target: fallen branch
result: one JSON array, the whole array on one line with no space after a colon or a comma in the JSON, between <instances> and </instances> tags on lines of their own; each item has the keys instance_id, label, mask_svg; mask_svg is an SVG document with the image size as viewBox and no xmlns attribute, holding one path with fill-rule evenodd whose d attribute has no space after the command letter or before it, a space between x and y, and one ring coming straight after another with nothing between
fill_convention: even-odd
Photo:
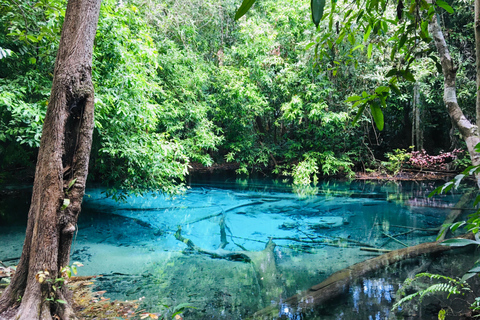
<instances>
[{"instance_id":1,"label":"fallen branch","mask_svg":"<svg viewBox=\"0 0 480 320\"><path fill-rule=\"evenodd\" d=\"M84 282L95 279L101 277L103 277L103 275L96 275L94 276L72 276L69 278L68 279L68 283L80 282Z\"/></svg>"},{"instance_id":2,"label":"fallen branch","mask_svg":"<svg viewBox=\"0 0 480 320\"><path fill-rule=\"evenodd\" d=\"M181 233L182 228L179 226L175 234L175 238L180 241L186 244L190 250L194 251L198 253L209 255L211 258L218 259L224 259L234 261L251 262L251 259L245 254L241 252L233 252L222 249L218 249L214 251L205 250L197 246L189 239L182 236Z\"/></svg>"},{"instance_id":3,"label":"fallen branch","mask_svg":"<svg viewBox=\"0 0 480 320\"><path fill-rule=\"evenodd\" d=\"M220 220L219 225L220 227L221 243L219 247L219 249L224 249L228 244L226 232L225 215L222 215L222 217Z\"/></svg>"},{"instance_id":4,"label":"fallen branch","mask_svg":"<svg viewBox=\"0 0 480 320\"><path fill-rule=\"evenodd\" d=\"M382 233L382 234L388 237L398 243L404 246L404 247L408 247L408 245L392 236L387 233L383 232Z\"/></svg>"},{"instance_id":5,"label":"fallen branch","mask_svg":"<svg viewBox=\"0 0 480 320\"><path fill-rule=\"evenodd\" d=\"M403 260L416 257L425 254L429 254L451 250L456 247L443 246L436 242L430 242L389 252L377 257L356 264L339 271L333 274L324 281L299 294L293 296L282 301L282 308L289 307L294 315L297 310L305 310L314 308L339 295L348 290L350 284L355 280L371 272ZM261 310L253 315L251 319L279 319L279 305L274 305ZM473 239L473 234L471 233L458 238Z\"/></svg>"},{"instance_id":6,"label":"fallen branch","mask_svg":"<svg viewBox=\"0 0 480 320\"><path fill-rule=\"evenodd\" d=\"M390 250L384 249L380 249L368 247L360 247L360 250L363 251L368 251L382 253L387 253L392 251Z\"/></svg>"},{"instance_id":7,"label":"fallen branch","mask_svg":"<svg viewBox=\"0 0 480 320\"><path fill-rule=\"evenodd\" d=\"M391 236L396 237L406 235L411 233L415 231L416 230L410 230L405 232L394 234Z\"/></svg>"},{"instance_id":8,"label":"fallen branch","mask_svg":"<svg viewBox=\"0 0 480 320\"><path fill-rule=\"evenodd\" d=\"M438 232L440 228L420 228L408 226L396 225L390 225L390 227L398 228L411 229L417 231L434 232ZM383 225L380 223L376 223L373 225Z\"/></svg>"},{"instance_id":9,"label":"fallen branch","mask_svg":"<svg viewBox=\"0 0 480 320\"><path fill-rule=\"evenodd\" d=\"M210 219L211 218L219 216L226 213L227 212L232 211L239 208L247 206L263 204L265 202L261 201L255 201L257 202L252 202L232 207L225 210L223 210L217 213L206 216L190 222L185 223L184 225L194 224L195 223Z\"/></svg>"},{"instance_id":10,"label":"fallen branch","mask_svg":"<svg viewBox=\"0 0 480 320\"><path fill-rule=\"evenodd\" d=\"M335 238L344 241L356 244L362 246L366 247L370 247L374 248L374 246L370 244L361 242L359 241L347 238L339 237L333 237Z\"/></svg>"}]
</instances>

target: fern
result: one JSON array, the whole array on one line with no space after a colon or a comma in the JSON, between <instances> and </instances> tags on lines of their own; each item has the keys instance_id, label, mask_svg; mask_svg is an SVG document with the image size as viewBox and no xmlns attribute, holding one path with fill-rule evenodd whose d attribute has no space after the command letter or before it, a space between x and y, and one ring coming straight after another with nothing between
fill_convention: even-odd
<instances>
[{"instance_id":1,"label":"fern","mask_svg":"<svg viewBox=\"0 0 480 320\"><path fill-rule=\"evenodd\" d=\"M447 299L453 294L464 294L463 290L471 290L468 286L464 280L460 280L456 279L446 276L437 274L425 273L421 273L416 275L414 279L408 277L404 282L403 288L398 291L399 295L404 295L406 287L411 285L414 281L419 279L425 277L436 280L443 281L443 282L431 285L427 288L406 296L401 299L392 306L392 311L398 308L403 304L417 297L419 297L421 303L424 296L428 294L442 293L448 293Z\"/></svg>"}]
</instances>

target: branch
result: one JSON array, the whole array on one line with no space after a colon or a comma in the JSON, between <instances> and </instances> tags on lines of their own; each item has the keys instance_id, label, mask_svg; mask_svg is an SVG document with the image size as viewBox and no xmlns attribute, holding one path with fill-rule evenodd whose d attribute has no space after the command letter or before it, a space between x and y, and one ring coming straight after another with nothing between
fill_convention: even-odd
<instances>
[{"instance_id":1,"label":"branch","mask_svg":"<svg viewBox=\"0 0 480 320\"><path fill-rule=\"evenodd\" d=\"M190 250L199 253L207 255L215 259L223 259L235 261L247 262L251 262L251 259L245 254L241 252L232 252L221 249L215 250L216 251L205 250L197 246L189 239L183 237L181 233L182 229L180 225L175 234L175 238L180 241L186 244Z\"/></svg>"}]
</instances>

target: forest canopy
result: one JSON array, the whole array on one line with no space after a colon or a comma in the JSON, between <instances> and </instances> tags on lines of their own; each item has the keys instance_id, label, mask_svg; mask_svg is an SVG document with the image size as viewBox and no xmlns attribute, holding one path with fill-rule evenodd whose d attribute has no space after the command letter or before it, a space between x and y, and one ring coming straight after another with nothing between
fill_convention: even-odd
<instances>
[{"instance_id":1,"label":"forest canopy","mask_svg":"<svg viewBox=\"0 0 480 320\"><path fill-rule=\"evenodd\" d=\"M396 87L380 105L384 126L379 128L373 119L380 117L375 108L366 108L362 114L354 103L389 86L391 70L401 70L404 57L392 37L402 32L402 26L380 22L372 27L358 19L349 22L341 16L351 9L347 5L334 12L328 5L317 29L312 22L309 2L301 0L259 1L238 22L233 19L241 2L230 0L187 1L103 0L93 56L93 77L96 94L95 128L89 180L99 181L117 190L174 189L172 182L182 181L191 166L236 163L238 173L247 174L259 170L294 176L298 183L310 182L314 174L352 176L356 170L383 170L394 172L412 147L420 153L436 155L452 151L457 161L446 169L456 169L469 162L458 151L466 146L452 126L443 101L443 77L431 45L425 42L411 44L407 38L400 38L414 54L408 66L408 72L397 78ZM52 83L54 62L65 12L65 0L22 1L0 0L0 181L19 173L32 175ZM448 2L438 14L451 54L458 63L457 78L457 97L468 119L475 119L475 49L473 27L473 1L456 0ZM392 20L397 18L398 2L383 8Z\"/></svg>"}]
</instances>

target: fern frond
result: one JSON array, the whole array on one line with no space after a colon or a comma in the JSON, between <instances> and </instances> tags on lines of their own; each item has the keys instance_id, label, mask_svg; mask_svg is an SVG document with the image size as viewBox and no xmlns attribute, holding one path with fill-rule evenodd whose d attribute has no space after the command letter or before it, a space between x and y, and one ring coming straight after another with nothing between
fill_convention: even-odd
<instances>
[{"instance_id":1,"label":"fern frond","mask_svg":"<svg viewBox=\"0 0 480 320\"><path fill-rule=\"evenodd\" d=\"M421 291L420 292L420 299L422 299L426 294L433 293L445 292L448 293L449 298L451 294L458 294L462 293L457 289L457 287L447 283L441 283L437 284L434 284L425 289Z\"/></svg>"},{"instance_id":2,"label":"fern frond","mask_svg":"<svg viewBox=\"0 0 480 320\"><path fill-rule=\"evenodd\" d=\"M420 291L409 295L408 295L401 299L393 305L391 311L395 311L395 309L399 308L402 304L406 302L411 300L417 296L422 292Z\"/></svg>"}]
</instances>

